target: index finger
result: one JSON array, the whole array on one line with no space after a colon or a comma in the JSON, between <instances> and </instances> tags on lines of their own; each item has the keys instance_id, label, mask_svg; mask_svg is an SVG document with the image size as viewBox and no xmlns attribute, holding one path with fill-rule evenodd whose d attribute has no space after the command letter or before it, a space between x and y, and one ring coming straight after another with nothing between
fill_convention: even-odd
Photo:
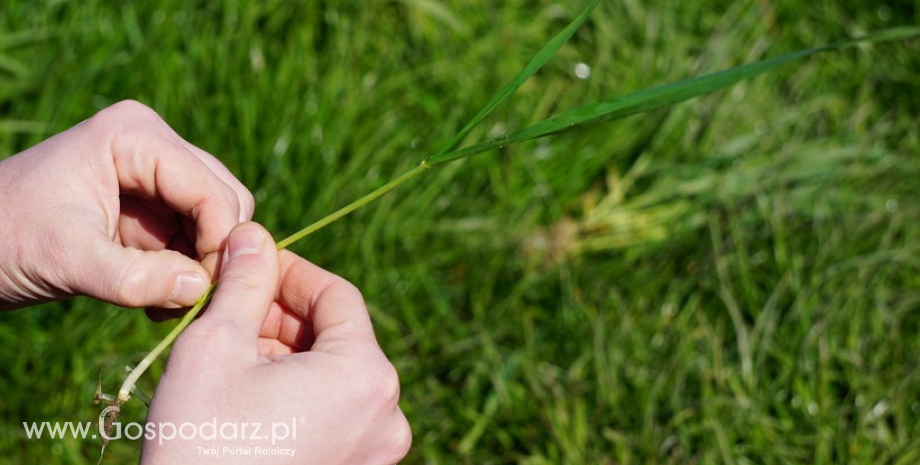
<instances>
[{"instance_id":1,"label":"index finger","mask_svg":"<svg viewBox=\"0 0 920 465\"><path fill-rule=\"evenodd\" d=\"M235 191L240 203L240 222L251 221L254 211L254 199L251 193L241 181L235 177L229 169L214 156L202 149L190 143L177 134L170 128L171 131L183 146L193 154L197 156L209 169Z\"/></svg>"},{"instance_id":2,"label":"index finger","mask_svg":"<svg viewBox=\"0 0 920 465\"><path fill-rule=\"evenodd\" d=\"M334 353L343 353L352 352L355 348L370 344L379 349L365 302L359 290L348 281L305 260L288 251L282 251L280 258L281 268L281 280L277 300L291 311L312 324L315 340L310 350Z\"/></svg>"},{"instance_id":3,"label":"index finger","mask_svg":"<svg viewBox=\"0 0 920 465\"><path fill-rule=\"evenodd\" d=\"M233 187L228 184L177 138L165 122L151 109L139 103L127 101L116 104L100 112L81 126L82 130L109 133L112 158L120 190L148 199L160 199L176 211L193 219L196 227L195 247L199 258L220 249L221 243L233 226L239 223L246 207Z\"/></svg>"}]
</instances>

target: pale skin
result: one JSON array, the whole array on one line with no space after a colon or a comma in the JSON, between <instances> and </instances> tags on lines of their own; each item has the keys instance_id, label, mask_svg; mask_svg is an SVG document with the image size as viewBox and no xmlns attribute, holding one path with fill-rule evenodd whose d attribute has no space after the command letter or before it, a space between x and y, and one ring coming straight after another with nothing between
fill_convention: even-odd
<instances>
[{"instance_id":1,"label":"pale skin","mask_svg":"<svg viewBox=\"0 0 920 465\"><path fill-rule=\"evenodd\" d=\"M202 424L217 420L217 424L261 423L260 437L271 434L271 423L290 423L297 417L296 439L277 440L276 447L297 449L294 457L262 456L220 456L221 463L261 464L290 463L345 464L390 464L403 459L412 440L409 425L398 406L399 384L396 372L377 344L362 296L352 284L286 251L278 252L269 234L256 223L243 223L231 232L221 267L219 288L207 312L184 332L175 343L167 369L158 386L147 421ZM145 442L142 463L203 463L197 447L266 447L269 440L253 440L248 433L246 440L214 440L170 441L160 445L154 441ZM169 402L184 397L182 402Z\"/></svg>"},{"instance_id":2,"label":"pale skin","mask_svg":"<svg viewBox=\"0 0 920 465\"><path fill-rule=\"evenodd\" d=\"M127 307L154 307L177 308L193 304L210 283L210 274L201 261L213 263L224 239L234 225L252 218L253 200L247 189L215 158L183 140L150 109L136 102L122 102L106 109L78 125L0 163L0 216L3 220L3 239L0 243L0 269L0 308L16 308L37 302L84 294Z\"/></svg>"},{"instance_id":3,"label":"pale skin","mask_svg":"<svg viewBox=\"0 0 920 465\"><path fill-rule=\"evenodd\" d=\"M276 447L296 449L295 457L222 455L205 459L210 463L388 464L400 461L412 443L410 427L398 406L399 384L395 370L378 345L361 295L353 285L289 252L278 252L269 233L250 220L254 209L251 193L215 158L183 140L149 108L135 102L122 102L106 109L79 125L0 163L0 309L12 309L83 294L123 306L157 308L151 315L160 317L193 304L210 285L213 271L218 267L221 281L208 310L177 339L149 410L148 422L163 423L255 422L264 422L262 435L271 433L271 424L305 416L306 422L297 424L297 437L276 441ZM160 443L156 439L145 441L140 462L147 464L202 463L197 447L246 447L271 445L246 438L213 441L177 438Z\"/></svg>"}]
</instances>

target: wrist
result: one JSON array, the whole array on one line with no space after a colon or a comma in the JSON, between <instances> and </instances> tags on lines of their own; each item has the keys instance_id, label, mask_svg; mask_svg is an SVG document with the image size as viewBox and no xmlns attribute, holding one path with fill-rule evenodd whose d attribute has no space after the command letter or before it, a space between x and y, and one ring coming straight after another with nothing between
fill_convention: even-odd
<instances>
[{"instance_id":1,"label":"wrist","mask_svg":"<svg viewBox=\"0 0 920 465\"><path fill-rule=\"evenodd\" d=\"M16 232L23 233L23 225L18 216L14 214L15 210L8 202L10 197L0 190L0 220L7 226L0 231L0 310L11 310L50 301L57 297L61 297L61 293L57 291L40 279L40 272L34 269L34 265L45 260L29 249L24 242L23 235ZM0 164L0 186L9 186L3 175L3 166ZM25 231L24 237L29 237L30 231Z\"/></svg>"},{"instance_id":2,"label":"wrist","mask_svg":"<svg viewBox=\"0 0 920 465\"><path fill-rule=\"evenodd\" d=\"M15 185L6 176L10 170L10 159L0 162L0 220L5 226L0 231L0 310L10 310L22 307L28 304L18 290L23 274L18 267L21 253L19 249L20 245L18 239L14 234L18 227L11 205L12 192L6 191Z\"/></svg>"},{"instance_id":3,"label":"wrist","mask_svg":"<svg viewBox=\"0 0 920 465\"><path fill-rule=\"evenodd\" d=\"M12 235L13 227L5 227L0 232L0 310L10 310L24 306L19 301L19 299L14 291L15 287L14 283L16 256L15 251L11 249L16 241ZM4 193L0 192L0 220L8 226L12 224L12 217L9 215L7 205L7 197ZM0 162L0 186L7 185L2 175L4 165Z\"/></svg>"}]
</instances>

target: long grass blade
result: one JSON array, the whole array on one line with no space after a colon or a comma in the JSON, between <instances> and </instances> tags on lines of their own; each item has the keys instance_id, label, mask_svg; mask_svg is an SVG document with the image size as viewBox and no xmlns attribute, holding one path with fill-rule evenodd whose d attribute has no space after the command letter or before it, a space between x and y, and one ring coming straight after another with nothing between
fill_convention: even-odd
<instances>
[{"instance_id":1,"label":"long grass blade","mask_svg":"<svg viewBox=\"0 0 920 465\"><path fill-rule=\"evenodd\" d=\"M866 43L889 41L920 36L920 27L886 29L870 35L791 53L707 75L649 89L619 97L582 106L518 131L461 149L437 154L422 161L420 165L393 181L288 237L278 243L278 248L285 248L333 222L364 206L435 166L508 145L561 133L590 125L604 123L651 111L730 87L738 82L758 75L787 63L823 52L839 50ZM508 96L501 97L510 89L516 89L514 83L527 74L522 72L467 125L467 132ZM573 24L581 24L582 19L599 3L595 1L588 8ZM459 135L450 143L454 144L463 138ZM540 62L535 59L531 64Z\"/></svg>"},{"instance_id":2,"label":"long grass blade","mask_svg":"<svg viewBox=\"0 0 920 465\"><path fill-rule=\"evenodd\" d=\"M476 126L506 100L525 82L544 66L552 57L571 37L584 22L601 1L593 0L578 17L559 33L500 91L467 124L434 155L425 160L416 168L359 199L284 239L277 243L279 250L285 248L318 230L358 209L384 195L405 182L419 175L433 165L427 161L442 157L455 147Z\"/></svg>"},{"instance_id":3,"label":"long grass blade","mask_svg":"<svg viewBox=\"0 0 920 465\"><path fill-rule=\"evenodd\" d=\"M0 132L15 133L42 133L47 131L48 127L47 123L35 121L11 120L0 120Z\"/></svg>"},{"instance_id":4,"label":"long grass blade","mask_svg":"<svg viewBox=\"0 0 920 465\"><path fill-rule=\"evenodd\" d=\"M503 88L489 101L481 111L477 114L452 138L433 156L429 160L435 159L454 149L458 143L462 141L464 137L508 98L515 93L518 88L544 66L571 37L584 22L600 2L600 0L594 0L587 6L585 10L541 49L531 61Z\"/></svg>"},{"instance_id":5,"label":"long grass blade","mask_svg":"<svg viewBox=\"0 0 920 465\"><path fill-rule=\"evenodd\" d=\"M920 28L898 28L881 31L872 35L799 51L699 77L648 89L627 95L585 105L550 118L541 122L498 138L432 157L426 160L428 164L433 166L484 152L507 145L557 134L594 124L604 123L655 110L727 88L741 81L758 75L787 63L824 52L839 50L861 44L910 38L920 35Z\"/></svg>"},{"instance_id":6,"label":"long grass blade","mask_svg":"<svg viewBox=\"0 0 920 465\"><path fill-rule=\"evenodd\" d=\"M41 29L32 29L10 33L0 34L0 50L9 49L42 41L52 37L52 34L45 30Z\"/></svg>"}]
</instances>

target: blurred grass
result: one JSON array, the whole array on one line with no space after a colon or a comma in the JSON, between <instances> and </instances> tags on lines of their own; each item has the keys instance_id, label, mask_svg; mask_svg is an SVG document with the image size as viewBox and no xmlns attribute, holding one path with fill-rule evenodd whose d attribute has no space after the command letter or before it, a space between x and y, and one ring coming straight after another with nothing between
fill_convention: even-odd
<instances>
[{"instance_id":1,"label":"blurred grass","mask_svg":"<svg viewBox=\"0 0 920 465\"><path fill-rule=\"evenodd\" d=\"M867 46L811 59L709 97L597 129L510 147L438 170L295 246L297 252L357 283L371 305L379 339L402 374L404 410L414 426L414 446L406 463L764 463L914 464L920 461L920 271L917 260L920 127L920 43ZM217 155L252 189L258 200L256 218L281 238L373 188L432 153L581 8L581 3L402 0L385 2L6 0L0 7L0 156L16 153L122 99L135 98L153 107L188 140ZM603 4L555 59L467 140L472 141L533 122L579 104L894 25L920 24L915 2L765 0L688 2L623 0ZM136 362L169 328L148 323L142 314L80 299L0 316L0 463L95 463L99 446L92 440L26 440L22 421L91 421L99 410L90 403L100 367L113 390L122 366ZM140 446L124 440L109 446L111 463L135 460ZM573 71L579 62L590 66L590 78L580 80ZM142 420L143 408L135 405L124 421Z\"/></svg>"}]
</instances>

